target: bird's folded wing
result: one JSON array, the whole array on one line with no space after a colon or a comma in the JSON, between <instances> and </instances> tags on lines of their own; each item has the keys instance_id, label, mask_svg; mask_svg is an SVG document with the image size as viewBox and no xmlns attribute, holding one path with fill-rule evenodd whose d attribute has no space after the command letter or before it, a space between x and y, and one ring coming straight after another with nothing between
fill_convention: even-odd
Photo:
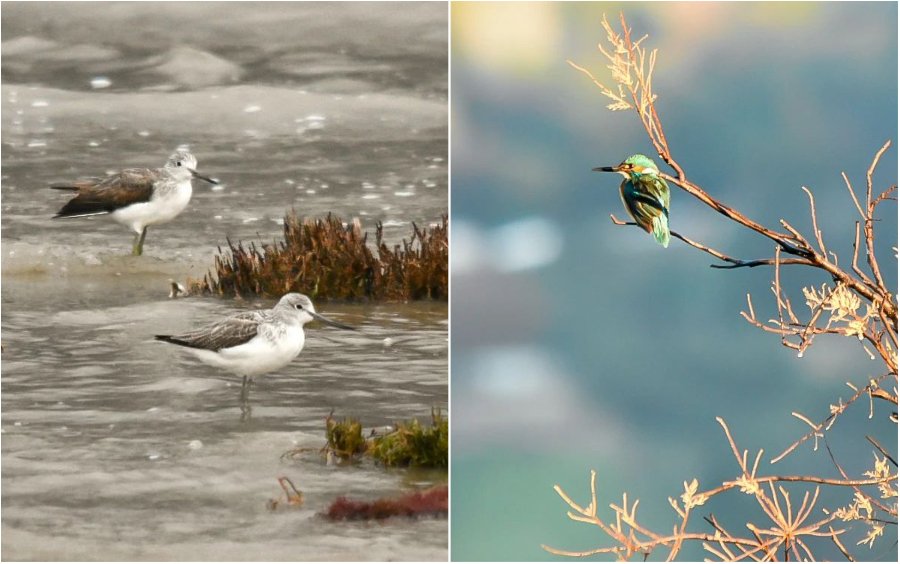
<instances>
[{"instance_id":1,"label":"bird's folded wing","mask_svg":"<svg viewBox=\"0 0 900 564\"><path fill-rule=\"evenodd\" d=\"M187 347L215 351L227 348L239 346L251 340L258 334L259 320L249 316L241 315L232 317L189 333L174 336L156 335L156 339Z\"/></svg>"},{"instance_id":2,"label":"bird's folded wing","mask_svg":"<svg viewBox=\"0 0 900 564\"><path fill-rule=\"evenodd\" d=\"M634 196L635 201L646 205L658 211L664 213L668 218L669 212L666 206L656 198L650 195L638 192ZM651 211L650 215L654 215Z\"/></svg>"},{"instance_id":3,"label":"bird's folded wing","mask_svg":"<svg viewBox=\"0 0 900 564\"><path fill-rule=\"evenodd\" d=\"M668 209L670 206L670 191L667 184L663 179L654 177L647 183L643 185L648 193L660 202L666 210L666 214L668 215Z\"/></svg>"},{"instance_id":4,"label":"bird's folded wing","mask_svg":"<svg viewBox=\"0 0 900 564\"><path fill-rule=\"evenodd\" d=\"M76 190L79 194L67 203L55 216L59 217L98 213L109 213L129 205L149 201L152 195L154 183L160 175L157 171L146 169L127 169L103 179L86 179L66 184L53 184L52 188Z\"/></svg>"},{"instance_id":5,"label":"bird's folded wing","mask_svg":"<svg viewBox=\"0 0 900 564\"><path fill-rule=\"evenodd\" d=\"M87 177L75 181L69 182L55 183L50 185L50 188L60 190L67 190L78 191L95 185L100 183L105 179L102 177Z\"/></svg>"}]
</instances>

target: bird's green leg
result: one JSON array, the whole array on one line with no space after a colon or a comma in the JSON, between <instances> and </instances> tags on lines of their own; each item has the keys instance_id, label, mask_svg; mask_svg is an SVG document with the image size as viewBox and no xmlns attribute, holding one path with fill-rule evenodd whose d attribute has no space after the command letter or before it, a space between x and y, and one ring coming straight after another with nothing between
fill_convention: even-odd
<instances>
[{"instance_id":1,"label":"bird's green leg","mask_svg":"<svg viewBox=\"0 0 900 564\"><path fill-rule=\"evenodd\" d=\"M244 375L243 379L240 397L241 419L242 422L247 422L250 418L252 413L252 409L249 402L249 394L252 383L252 379Z\"/></svg>"},{"instance_id":2,"label":"bird's green leg","mask_svg":"<svg viewBox=\"0 0 900 564\"><path fill-rule=\"evenodd\" d=\"M148 228L144 227L141 233L135 236L135 240L133 244L133 250L132 254L135 256L139 256L142 255L143 244Z\"/></svg>"}]
</instances>

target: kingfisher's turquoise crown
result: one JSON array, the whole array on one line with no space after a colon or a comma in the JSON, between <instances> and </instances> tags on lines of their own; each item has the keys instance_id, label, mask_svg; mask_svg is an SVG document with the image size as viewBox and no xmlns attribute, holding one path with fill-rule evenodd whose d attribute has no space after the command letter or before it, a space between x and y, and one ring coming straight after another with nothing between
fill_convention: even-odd
<instances>
[{"instance_id":1,"label":"kingfisher's turquoise crown","mask_svg":"<svg viewBox=\"0 0 900 564\"><path fill-rule=\"evenodd\" d=\"M649 168L658 173L658 168L652 159L642 154L636 154L627 158L622 164L628 164L639 167L642 169ZM640 173L643 171L635 171Z\"/></svg>"}]
</instances>

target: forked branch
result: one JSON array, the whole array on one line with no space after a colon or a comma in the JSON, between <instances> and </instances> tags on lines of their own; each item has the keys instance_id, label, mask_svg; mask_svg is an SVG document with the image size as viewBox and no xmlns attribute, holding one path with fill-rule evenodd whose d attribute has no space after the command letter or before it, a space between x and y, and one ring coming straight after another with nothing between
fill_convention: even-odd
<instances>
[{"instance_id":1,"label":"forked branch","mask_svg":"<svg viewBox=\"0 0 900 564\"><path fill-rule=\"evenodd\" d=\"M855 224L854 254L849 269L839 266L837 255L828 248L819 220L815 195L808 187L801 187L808 198L811 234L807 236L783 218L775 228L759 224L690 181L670 149L656 105L658 97L652 86L658 51L643 46L646 36L634 41L624 15L620 16L621 31L614 30L605 17L602 22L607 42L599 47L615 82L611 88L583 66L569 63L590 79L611 102L609 110L634 110L659 157L669 165L676 175L660 174L669 182L733 222L774 242L772 256L748 261L734 257L673 230L671 236L723 263L710 266L725 269L773 266L772 292L778 317L766 320L758 317L749 293L744 319L761 330L780 336L782 344L802 356L819 335L854 336L870 359L880 358L887 371L860 387L848 382L854 393L847 401L839 400L829 407L829 416L817 423L796 411L793 415L811 430L769 462L774 465L812 439L815 449L846 409L868 397L870 420L875 416L875 403L887 403L896 422L897 390L897 303L894 292L887 287L875 251L875 224L879 205L896 200L896 183L876 195L873 175L892 142L888 141L876 152L866 174L865 195L858 194L846 174L841 174L860 219ZM645 559L658 547L667 547L667 560L676 558L686 540L699 540L711 555L724 561L790 559L815 560L812 541L821 538L851 561L854 557L842 541L847 529L834 529L836 520L861 522L869 532L858 544L870 545L883 534L885 525L896 525L897 507L896 457L869 436L865 437L877 448L872 469L861 478L851 478L832 456L840 477L805 475L758 475L764 451L759 450L751 464L746 450L740 451L723 419L719 419L741 473L735 478L702 492L696 479L686 483L680 499L668 499L678 518L670 534L659 534L641 525L636 515L638 502L629 505L626 493L621 505L609 504L613 516L606 520L599 515L594 471L591 475L591 501L585 508L577 504L558 485L554 489L569 506L568 518L596 526L612 541L611 545L579 552L543 547L552 554L582 556L609 553L623 560L640 553ZM703 517L708 530L691 531L689 519L693 509L724 493L738 491L753 497L768 521L765 527L747 523L748 534L736 535L712 515ZM830 283L801 289L810 315L798 313L781 281L781 267L788 265L806 266L825 274ZM816 510L820 488L846 488L854 498L846 507ZM808 484L798 506L787 484ZM612 216L614 225L636 225ZM866 251L865 263L861 267L860 248Z\"/></svg>"}]
</instances>

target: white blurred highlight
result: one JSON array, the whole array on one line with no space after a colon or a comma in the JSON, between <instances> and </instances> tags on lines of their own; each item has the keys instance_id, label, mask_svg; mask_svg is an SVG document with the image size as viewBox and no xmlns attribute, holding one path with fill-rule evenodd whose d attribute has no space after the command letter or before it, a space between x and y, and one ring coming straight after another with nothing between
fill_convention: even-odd
<instances>
[{"instance_id":1,"label":"white blurred highlight","mask_svg":"<svg viewBox=\"0 0 900 564\"><path fill-rule=\"evenodd\" d=\"M558 259L563 249L564 237L560 228L554 221L538 216L533 216L517 220L488 231L463 220L459 220L454 223L452 234L452 268L455 273L466 273L485 268L489 268L501 272L516 272L540 268L553 263Z\"/></svg>"}]
</instances>

